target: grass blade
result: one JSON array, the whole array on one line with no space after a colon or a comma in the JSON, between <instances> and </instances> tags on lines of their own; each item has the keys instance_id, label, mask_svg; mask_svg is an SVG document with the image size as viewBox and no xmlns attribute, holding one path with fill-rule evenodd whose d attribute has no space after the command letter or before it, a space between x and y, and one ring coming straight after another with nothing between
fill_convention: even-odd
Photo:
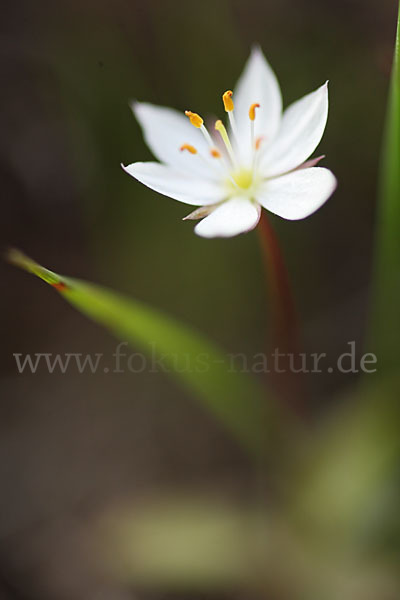
<instances>
[{"instance_id":1,"label":"grass blade","mask_svg":"<svg viewBox=\"0 0 400 600\"><path fill-rule=\"evenodd\" d=\"M371 341L379 360L380 372L389 371L397 368L398 362L400 323L400 171L400 4L399 6L399 16L388 111L384 141L381 173L380 204L378 208L378 218L372 312L370 328L371 332Z\"/></svg>"},{"instance_id":2,"label":"grass blade","mask_svg":"<svg viewBox=\"0 0 400 600\"><path fill-rule=\"evenodd\" d=\"M124 297L112 291L81 280L64 277L46 269L16 250L11 250L6 258L13 264L35 275L56 289L65 299L82 313L106 328L118 338L128 342L145 354L156 354L163 357L163 362L171 374L180 379L182 383L199 397L212 413L230 429L249 450L259 452L267 432L265 426L265 413L267 409L264 389L248 374L233 369L230 358L203 336L179 322L144 304Z\"/></svg>"}]
</instances>

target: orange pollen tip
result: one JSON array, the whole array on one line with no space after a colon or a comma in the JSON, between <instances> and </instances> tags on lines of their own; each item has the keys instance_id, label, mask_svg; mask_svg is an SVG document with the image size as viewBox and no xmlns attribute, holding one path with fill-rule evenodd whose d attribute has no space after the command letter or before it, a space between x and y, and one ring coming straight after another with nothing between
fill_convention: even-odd
<instances>
[{"instance_id":1,"label":"orange pollen tip","mask_svg":"<svg viewBox=\"0 0 400 600\"><path fill-rule=\"evenodd\" d=\"M231 90L227 90L222 96L223 101L225 110L226 112L230 112L234 110L234 104L232 99L233 93Z\"/></svg>"},{"instance_id":2,"label":"orange pollen tip","mask_svg":"<svg viewBox=\"0 0 400 600\"><path fill-rule=\"evenodd\" d=\"M249 117L251 121L254 121L255 119L256 114L255 109L260 107L260 104L258 103L254 103L250 106L249 113Z\"/></svg>"},{"instance_id":3,"label":"orange pollen tip","mask_svg":"<svg viewBox=\"0 0 400 600\"><path fill-rule=\"evenodd\" d=\"M197 154L197 149L193 146L189 144L185 143L180 148L180 150L181 152L186 150L187 151L191 154Z\"/></svg>"},{"instance_id":4,"label":"orange pollen tip","mask_svg":"<svg viewBox=\"0 0 400 600\"><path fill-rule=\"evenodd\" d=\"M187 110L186 112L185 110L185 114L189 119L191 123L191 124L197 128L201 128L204 122L202 118L196 113Z\"/></svg>"},{"instance_id":5,"label":"orange pollen tip","mask_svg":"<svg viewBox=\"0 0 400 600\"><path fill-rule=\"evenodd\" d=\"M216 148L212 148L210 151L211 156L214 158L221 158L221 153Z\"/></svg>"},{"instance_id":6,"label":"orange pollen tip","mask_svg":"<svg viewBox=\"0 0 400 600\"><path fill-rule=\"evenodd\" d=\"M260 147L264 139L264 138L265 137L261 136L257 138L255 142L255 149L258 150L259 150Z\"/></svg>"}]
</instances>

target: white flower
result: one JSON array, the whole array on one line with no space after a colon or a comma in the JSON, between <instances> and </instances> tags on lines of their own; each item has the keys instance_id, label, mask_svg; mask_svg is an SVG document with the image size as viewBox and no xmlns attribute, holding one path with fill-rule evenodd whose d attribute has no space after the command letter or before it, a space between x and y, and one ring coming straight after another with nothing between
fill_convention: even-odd
<instances>
[{"instance_id":1,"label":"white flower","mask_svg":"<svg viewBox=\"0 0 400 600\"><path fill-rule=\"evenodd\" d=\"M259 222L261 206L283 218L291 220L303 219L321 207L336 188L336 179L330 170L315 166L320 158L305 162L319 144L325 128L328 114L328 94L327 83L294 103L282 113L282 101L278 82L260 49L254 48L234 92L228 91L223 95L224 106L229 118L228 132L220 120L215 125L215 130L210 135L200 115L186 110L186 116L171 109L135 102L132 107L135 115L142 127L147 144L160 162L136 162L124 168L129 174L155 191L187 204L200 207L185 218L202 220L195 226L195 232L202 237L229 237L253 229Z\"/></svg>"}]
</instances>

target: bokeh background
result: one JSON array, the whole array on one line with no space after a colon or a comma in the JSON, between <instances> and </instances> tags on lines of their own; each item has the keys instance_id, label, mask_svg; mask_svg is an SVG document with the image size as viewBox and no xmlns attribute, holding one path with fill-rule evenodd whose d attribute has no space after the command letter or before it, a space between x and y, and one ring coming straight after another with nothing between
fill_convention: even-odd
<instances>
[{"instance_id":1,"label":"bokeh background","mask_svg":"<svg viewBox=\"0 0 400 600\"><path fill-rule=\"evenodd\" d=\"M334 359L355 339L357 355L375 351L365 343L375 222L378 167L395 32L396 6L395 0L204 0L195 4L178 0L59 0L55 2L6 2L0 23L0 171L2 196L1 245L18 247L52 270L104 284L160 308L205 332L231 352L263 352L268 325L268 304L257 236L252 233L229 240L204 240L194 236L183 205L146 189L123 172L119 164L152 159L127 103L134 98L203 114L222 115L221 93L235 84L253 43L258 42L278 75L286 105L330 79L330 118L320 149L340 183L335 195L315 216L299 223L270 218L282 243L300 313L306 352L325 352ZM339 549L321 568L316 555L303 566L302 536L292 549L286 517L272 518L273 550L252 544L261 528L249 506L271 496L269 476L191 396L163 374L138 374L18 373L12 353L62 352L101 353L111 356L118 343L101 328L85 319L37 280L0 263L1 296L0 597L21 599L180 598L308 598L395 599L400 592L394 577L388 575L391 558L370 582L359 556L351 573L336 566L337 555L345 565L348 547L336 532L335 518L324 532L325 543ZM316 421L353 401L356 375L320 373L308 377L309 400ZM317 570L322 588L291 587L287 581L311 570ZM342 467L352 454L352 446L338 440ZM363 465L368 456L368 438L362 439ZM380 516L389 512L385 499L376 510ZM265 556L273 579L264 581ZM305 518L302 533L312 530ZM295 465L286 486L297 474Z\"/></svg>"}]
</instances>

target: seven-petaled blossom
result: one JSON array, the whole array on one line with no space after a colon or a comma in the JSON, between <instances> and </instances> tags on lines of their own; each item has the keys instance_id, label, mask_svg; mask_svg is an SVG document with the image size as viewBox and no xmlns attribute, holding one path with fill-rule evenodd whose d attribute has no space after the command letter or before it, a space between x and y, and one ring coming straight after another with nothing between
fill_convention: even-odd
<instances>
[{"instance_id":1,"label":"seven-petaled blossom","mask_svg":"<svg viewBox=\"0 0 400 600\"><path fill-rule=\"evenodd\" d=\"M328 94L327 83L289 106L282 114L282 103L279 83L260 49L254 48L234 91L227 90L222 97L229 120L228 131L219 119L215 124L215 130L210 134L199 114L186 110L185 115L171 109L135 102L132 107L135 115L142 127L147 144L160 162L136 162L124 168L129 174L153 190L190 205L199 206L185 219L203 219L195 226L195 232L202 237L229 237L253 229L259 222L261 206L283 218L291 220L303 219L317 210L330 197L336 186L336 179L330 170L315 166L322 157L307 161L321 140L326 124L328 112Z\"/></svg>"}]
</instances>

